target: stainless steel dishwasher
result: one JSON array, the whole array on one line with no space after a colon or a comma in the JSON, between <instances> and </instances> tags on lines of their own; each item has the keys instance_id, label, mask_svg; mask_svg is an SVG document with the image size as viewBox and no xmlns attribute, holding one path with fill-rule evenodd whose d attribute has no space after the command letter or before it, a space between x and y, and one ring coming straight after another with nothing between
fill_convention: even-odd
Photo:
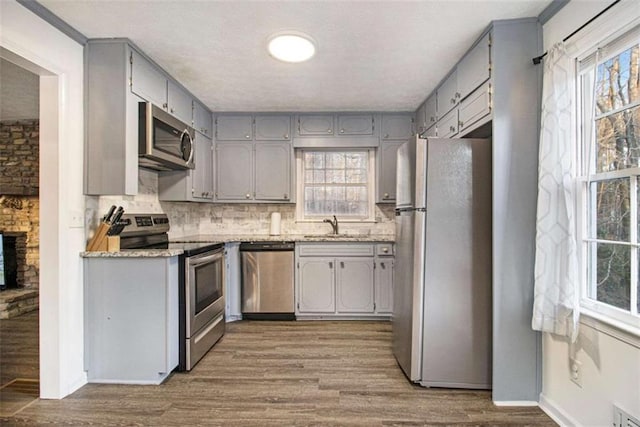
<instances>
[{"instance_id":1,"label":"stainless steel dishwasher","mask_svg":"<svg viewBox=\"0 0 640 427\"><path fill-rule=\"evenodd\" d=\"M242 314L244 319L271 320L295 320L294 305L294 242L247 242L240 245L242 281Z\"/></svg>"}]
</instances>

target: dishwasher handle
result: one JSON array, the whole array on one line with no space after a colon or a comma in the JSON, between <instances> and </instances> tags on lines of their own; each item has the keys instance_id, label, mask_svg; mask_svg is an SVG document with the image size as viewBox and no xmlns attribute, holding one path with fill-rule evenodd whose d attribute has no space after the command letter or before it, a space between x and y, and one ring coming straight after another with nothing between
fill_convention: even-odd
<instances>
[{"instance_id":1,"label":"dishwasher handle","mask_svg":"<svg viewBox=\"0 0 640 427\"><path fill-rule=\"evenodd\" d=\"M293 251L295 247L294 242L242 242L239 248L241 252L251 252L274 251Z\"/></svg>"}]
</instances>

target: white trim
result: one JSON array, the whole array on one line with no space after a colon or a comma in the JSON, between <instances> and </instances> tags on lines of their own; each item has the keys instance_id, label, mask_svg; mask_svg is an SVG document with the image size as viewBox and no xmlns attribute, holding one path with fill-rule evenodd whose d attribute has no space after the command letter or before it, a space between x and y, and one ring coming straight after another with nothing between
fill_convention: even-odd
<instances>
[{"instance_id":1,"label":"white trim","mask_svg":"<svg viewBox=\"0 0 640 427\"><path fill-rule=\"evenodd\" d=\"M505 407L532 407L539 406L537 401L493 401L494 406Z\"/></svg>"},{"instance_id":2,"label":"white trim","mask_svg":"<svg viewBox=\"0 0 640 427\"><path fill-rule=\"evenodd\" d=\"M304 212L304 198L303 153L306 151L315 151L338 152L348 151L367 152L368 156L367 190L368 196L368 217L346 216L342 216L338 218L340 223L376 223L375 195L376 183L376 149L370 148L344 147L346 148L308 148L295 150L296 186L296 223L322 223L327 215L322 215L305 217Z\"/></svg>"},{"instance_id":3,"label":"white trim","mask_svg":"<svg viewBox=\"0 0 640 427\"><path fill-rule=\"evenodd\" d=\"M581 425L577 421L570 416L567 412L563 410L551 400L541 393L539 406L541 410L547 414L552 420L561 426L574 426Z\"/></svg>"},{"instance_id":4,"label":"white trim","mask_svg":"<svg viewBox=\"0 0 640 427\"><path fill-rule=\"evenodd\" d=\"M640 328L635 328L625 323L617 321L609 316L598 313L583 307L581 311L580 323L628 344L640 349Z\"/></svg>"}]
</instances>

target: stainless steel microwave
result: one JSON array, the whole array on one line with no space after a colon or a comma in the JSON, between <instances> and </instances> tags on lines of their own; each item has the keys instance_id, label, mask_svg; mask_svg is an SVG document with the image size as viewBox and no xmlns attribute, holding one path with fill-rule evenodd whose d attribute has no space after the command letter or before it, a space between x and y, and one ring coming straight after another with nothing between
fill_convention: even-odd
<instances>
[{"instance_id":1,"label":"stainless steel microwave","mask_svg":"<svg viewBox=\"0 0 640 427\"><path fill-rule=\"evenodd\" d=\"M182 122L160 108L148 102L139 102L139 166L145 168L161 171L194 169L194 147L193 143L194 131L192 127Z\"/></svg>"}]
</instances>

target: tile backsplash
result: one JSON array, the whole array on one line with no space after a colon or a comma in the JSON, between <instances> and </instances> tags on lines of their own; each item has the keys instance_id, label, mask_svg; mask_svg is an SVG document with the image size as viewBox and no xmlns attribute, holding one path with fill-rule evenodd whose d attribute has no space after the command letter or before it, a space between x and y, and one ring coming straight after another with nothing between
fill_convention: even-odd
<instances>
[{"instance_id":1,"label":"tile backsplash","mask_svg":"<svg viewBox=\"0 0 640 427\"><path fill-rule=\"evenodd\" d=\"M281 234L323 234L331 231L331 225L319 222L295 222L296 210L294 204L217 204L186 202L164 202L158 200L158 182L156 172L139 169L139 191L137 196L113 196L87 197L87 225L92 231L96 227L100 217L114 204L123 206L126 213L167 213L172 228L169 233L171 238L197 234L269 234L271 214L278 211L281 215ZM395 230L393 205L376 205L376 223L357 223L341 222L340 233L375 234L393 234Z\"/></svg>"}]
</instances>

